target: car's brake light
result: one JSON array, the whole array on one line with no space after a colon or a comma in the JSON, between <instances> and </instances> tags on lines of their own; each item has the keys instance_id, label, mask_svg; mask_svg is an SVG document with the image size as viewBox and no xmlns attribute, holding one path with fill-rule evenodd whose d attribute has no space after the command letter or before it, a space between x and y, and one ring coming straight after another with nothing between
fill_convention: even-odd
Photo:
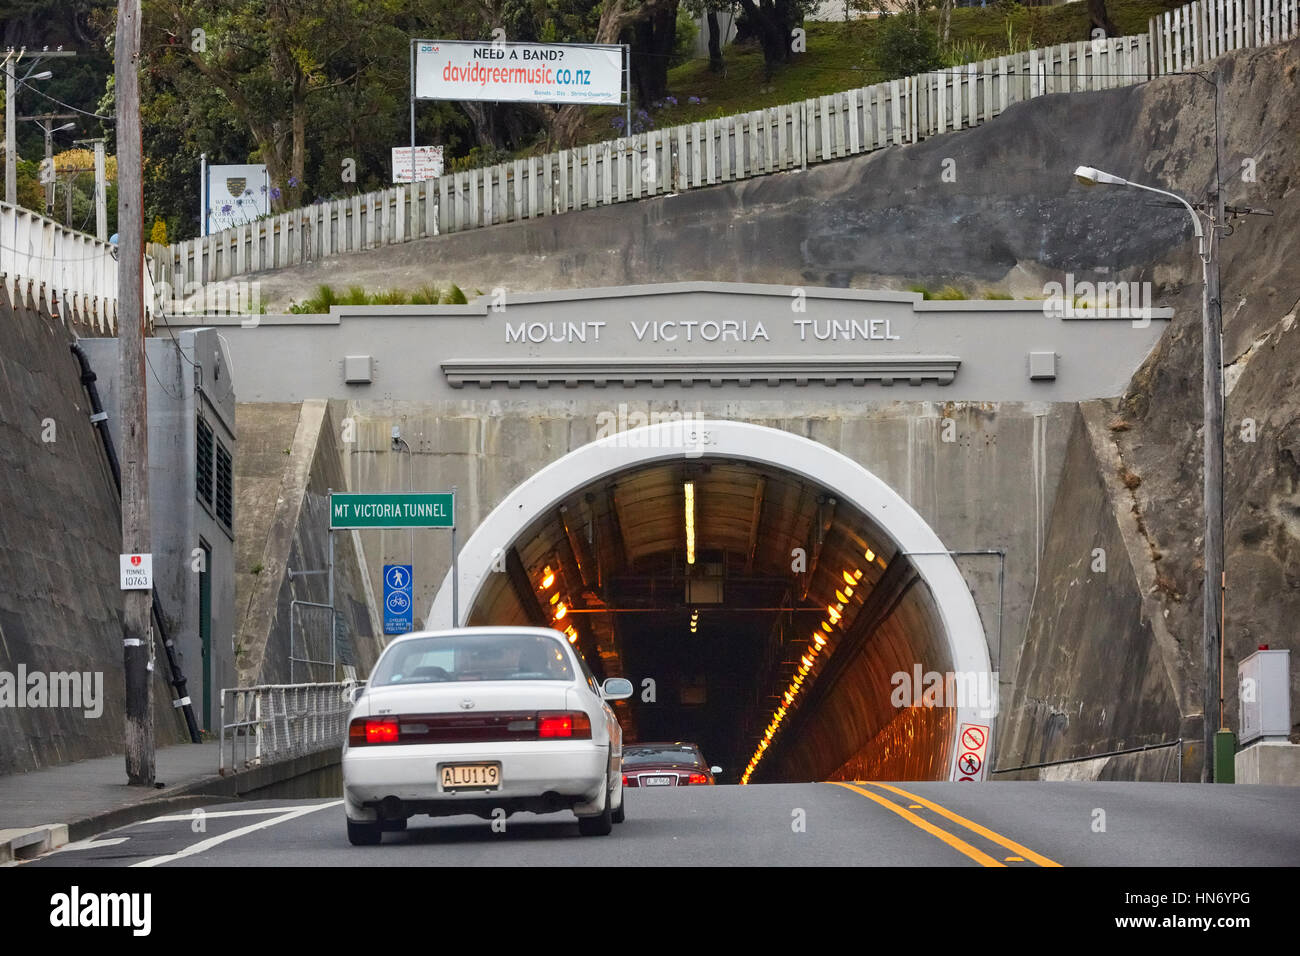
<instances>
[{"instance_id":1,"label":"car's brake light","mask_svg":"<svg viewBox=\"0 0 1300 956\"><path fill-rule=\"evenodd\" d=\"M622 782L623 786L627 786L628 784L628 779L626 774L622 774Z\"/></svg>"},{"instance_id":2,"label":"car's brake light","mask_svg":"<svg viewBox=\"0 0 1300 956\"><path fill-rule=\"evenodd\" d=\"M537 716L537 734L540 738L591 739L590 717L583 711L571 711L569 712L539 712Z\"/></svg>"},{"instance_id":3,"label":"car's brake light","mask_svg":"<svg viewBox=\"0 0 1300 956\"><path fill-rule=\"evenodd\" d=\"M354 746L374 744L397 743L399 738L399 725L396 719L355 718L349 726L349 745Z\"/></svg>"},{"instance_id":4,"label":"car's brake light","mask_svg":"<svg viewBox=\"0 0 1300 956\"><path fill-rule=\"evenodd\" d=\"M696 773L691 773L687 782L689 784L708 784L708 779L707 774L695 772Z\"/></svg>"}]
</instances>

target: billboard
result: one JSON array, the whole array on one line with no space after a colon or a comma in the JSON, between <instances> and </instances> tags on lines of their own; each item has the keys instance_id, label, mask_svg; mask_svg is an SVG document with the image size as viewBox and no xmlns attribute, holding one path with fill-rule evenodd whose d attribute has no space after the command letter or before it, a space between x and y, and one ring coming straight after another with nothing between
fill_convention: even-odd
<instances>
[{"instance_id":1,"label":"billboard","mask_svg":"<svg viewBox=\"0 0 1300 956\"><path fill-rule=\"evenodd\" d=\"M415 45L415 96L419 99L547 103L622 104L623 47L612 45L545 44L467 41L417 41Z\"/></svg>"},{"instance_id":2,"label":"billboard","mask_svg":"<svg viewBox=\"0 0 1300 956\"><path fill-rule=\"evenodd\" d=\"M227 228L251 222L270 212L271 192L266 166L258 164L241 164L237 165L207 165L204 171L203 191L206 221L204 235Z\"/></svg>"},{"instance_id":3,"label":"billboard","mask_svg":"<svg viewBox=\"0 0 1300 956\"><path fill-rule=\"evenodd\" d=\"M415 159L415 172L414 181L418 182L435 179L444 174L443 146L416 146L413 151L410 146L392 147L392 183L408 183L413 181L411 173L412 153Z\"/></svg>"}]
</instances>

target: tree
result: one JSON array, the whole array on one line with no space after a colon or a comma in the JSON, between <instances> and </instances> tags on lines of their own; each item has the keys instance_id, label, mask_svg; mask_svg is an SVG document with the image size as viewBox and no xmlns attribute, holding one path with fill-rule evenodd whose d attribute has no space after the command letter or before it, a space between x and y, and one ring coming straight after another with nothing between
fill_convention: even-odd
<instances>
[{"instance_id":1,"label":"tree","mask_svg":"<svg viewBox=\"0 0 1300 956\"><path fill-rule=\"evenodd\" d=\"M390 34L399 6L398 0L152 0L146 13L147 34L158 46L180 52L185 62L220 91L249 132L276 188L272 206L277 209L293 208L302 202L308 145L308 119L310 108L323 94L361 79L364 74L393 68L393 60L400 60L405 74L406 43Z\"/></svg>"},{"instance_id":2,"label":"tree","mask_svg":"<svg viewBox=\"0 0 1300 956\"><path fill-rule=\"evenodd\" d=\"M1113 37L1120 33L1108 13L1105 0L1087 0L1087 6L1090 22L1090 35L1092 30L1098 28L1104 31L1104 36Z\"/></svg>"},{"instance_id":3,"label":"tree","mask_svg":"<svg viewBox=\"0 0 1300 956\"><path fill-rule=\"evenodd\" d=\"M766 74L770 77L779 68L790 62L794 49L794 29L802 23L805 14L815 6L815 0L738 0L743 11L743 22L738 28L738 39L742 34L752 35L757 39L763 51Z\"/></svg>"}]
</instances>

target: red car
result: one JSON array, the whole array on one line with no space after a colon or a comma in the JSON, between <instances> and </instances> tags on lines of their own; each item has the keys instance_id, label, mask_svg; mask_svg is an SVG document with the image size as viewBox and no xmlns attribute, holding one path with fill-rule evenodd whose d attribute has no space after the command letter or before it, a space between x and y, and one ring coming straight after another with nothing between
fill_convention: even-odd
<instances>
[{"instance_id":1,"label":"red car","mask_svg":"<svg viewBox=\"0 0 1300 956\"><path fill-rule=\"evenodd\" d=\"M721 772L721 767L708 766L697 744L680 742L624 744L622 763L624 787L646 787L700 785L715 785L714 775Z\"/></svg>"}]
</instances>

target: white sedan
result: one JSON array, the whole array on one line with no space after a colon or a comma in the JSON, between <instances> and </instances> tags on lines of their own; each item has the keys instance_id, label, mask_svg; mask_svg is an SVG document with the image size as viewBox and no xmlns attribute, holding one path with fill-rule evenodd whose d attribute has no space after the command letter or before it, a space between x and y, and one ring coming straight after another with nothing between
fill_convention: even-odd
<instances>
[{"instance_id":1,"label":"white sedan","mask_svg":"<svg viewBox=\"0 0 1300 956\"><path fill-rule=\"evenodd\" d=\"M617 677L599 684L579 654L555 630L520 627L476 627L404 635L387 645L350 713L342 766L348 837L353 845L378 845L385 830L402 830L412 815L475 814L489 820L519 811L546 812L573 811L583 835L607 835L624 817L621 765L623 733L607 701L631 696L632 683Z\"/></svg>"}]
</instances>

